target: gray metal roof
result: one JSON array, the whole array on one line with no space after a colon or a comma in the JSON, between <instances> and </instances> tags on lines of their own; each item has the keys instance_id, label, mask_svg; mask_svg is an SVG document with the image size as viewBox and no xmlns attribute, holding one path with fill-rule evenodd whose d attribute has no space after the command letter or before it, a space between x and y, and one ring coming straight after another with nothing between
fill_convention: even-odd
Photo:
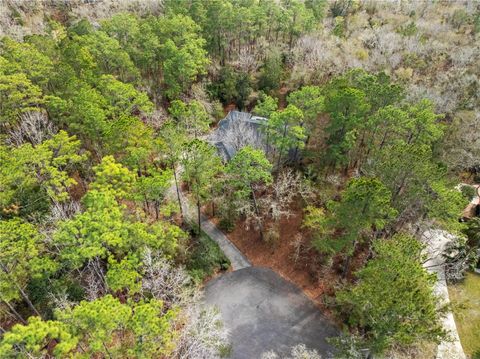
<instances>
[{"instance_id":1,"label":"gray metal roof","mask_svg":"<svg viewBox=\"0 0 480 359\"><path fill-rule=\"evenodd\" d=\"M223 142L215 142L214 144L218 151L221 158L226 162L230 161L232 159L236 152L234 148L228 144Z\"/></svg>"},{"instance_id":2,"label":"gray metal roof","mask_svg":"<svg viewBox=\"0 0 480 359\"><path fill-rule=\"evenodd\" d=\"M236 111L235 110L229 112L224 119L218 122L218 127L215 131L213 136L214 142L213 144L217 147L220 155L225 161L229 161L236 154L236 149L227 143L222 140L222 132L228 130L234 123L243 122L248 124L256 131L258 131L260 137L259 129L260 125L261 125L267 121L267 119L262 117L256 116L252 116L252 114L246 112Z\"/></svg>"},{"instance_id":3,"label":"gray metal roof","mask_svg":"<svg viewBox=\"0 0 480 359\"><path fill-rule=\"evenodd\" d=\"M221 120L218 124L218 128L220 129L224 129L229 127L232 122L237 121L241 121L248 122L252 116L250 115L252 114L244 112L236 111L230 111L226 116L225 118Z\"/></svg>"}]
</instances>

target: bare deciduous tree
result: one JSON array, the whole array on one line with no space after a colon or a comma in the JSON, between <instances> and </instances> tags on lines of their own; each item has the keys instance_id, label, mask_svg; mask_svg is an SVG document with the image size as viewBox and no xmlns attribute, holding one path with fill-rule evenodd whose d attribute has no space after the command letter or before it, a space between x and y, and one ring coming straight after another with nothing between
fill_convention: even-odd
<instances>
[{"instance_id":1,"label":"bare deciduous tree","mask_svg":"<svg viewBox=\"0 0 480 359\"><path fill-rule=\"evenodd\" d=\"M145 117L144 119L144 123L149 126L156 130L158 130L164 125L168 118L168 116L167 112L164 108L160 107L157 107L153 112L151 115Z\"/></svg>"},{"instance_id":2,"label":"bare deciduous tree","mask_svg":"<svg viewBox=\"0 0 480 359\"><path fill-rule=\"evenodd\" d=\"M178 338L172 358L177 359L212 359L221 358L221 351L228 347L228 341L229 333L222 325L220 313L216 309L210 308L205 309L200 306L196 305L188 308L185 312L185 322Z\"/></svg>"},{"instance_id":3,"label":"bare deciduous tree","mask_svg":"<svg viewBox=\"0 0 480 359\"><path fill-rule=\"evenodd\" d=\"M279 356L278 354L273 351L266 352L262 355L261 359L322 359L321 355L315 350L311 350L307 348L304 344L299 344L291 348L291 355L284 357Z\"/></svg>"},{"instance_id":4,"label":"bare deciduous tree","mask_svg":"<svg viewBox=\"0 0 480 359\"><path fill-rule=\"evenodd\" d=\"M265 142L262 133L248 122L237 120L230 123L228 127L215 132L211 139L214 142L222 142L232 147L236 151L238 151L247 145L257 149L265 150Z\"/></svg>"},{"instance_id":5,"label":"bare deciduous tree","mask_svg":"<svg viewBox=\"0 0 480 359\"><path fill-rule=\"evenodd\" d=\"M60 292L62 293L49 293L49 297L51 304L52 302L53 307L58 309L63 310L71 308L75 305L75 302L71 301L68 295L68 293L64 292Z\"/></svg>"},{"instance_id":6,"label":"bare deciduous tree","mask_svg":"<svg viewBox=\"0 0 480 359\"><path fill-rule=\"evenodd\" d=\"M309 187L303 182L301 174L290 169L287 169L279 174L276 182L272 186L272 192L260 200L259 199L260 205L263 209L262 213L267 213L276 221L280 220L283 216L288 218L291 215L290 208L294 198L300 195L302 198L307 199L311 197L312 193Z\"/></svg>"},{"instance_id":7,"label":"bare deciduous tree","mask_svg":"<svg viewBox=\"0 0 480 359\"><path fill-rule=\"evenodd\" d=\"M79 212L81 208L80 203L75 201L62 202L54 201L51 207L49 216L48 217L48 222L54 223L72 218L75 214Z\"/></svg>"},{"instance_id":8,"label":"bare deciduous tree","mask_svg":"<svg viewBox=\"0 0 480 359\"><path fill-rule=\"evenodd\" d=\"M162 300L167 308L175 306L184 306L195 301L197 296L194 288L191 279L182 267L175 267L159 254L154 253L148 248L143 255L143 267L144 275L142 281L142 290L151 294L157 299Z\"/></svg>"},{"instance_id":9,"label":"bare deciduous tree","mask_svg":"<svg viewBox=\"0 0 480 359\"><path fill-rule=\"evenodd\" d=\"M294 240L291 244L294 250L292 256L294 260L295 263L297 263L300 258L302 252L304 247L304 243L302 234L301 233L297 233Z\"/></svg>"},{"instance_id":10,"label":"bare deciduous tree","mask_svg":"<svg viewBox=\"0 0 480 359\"><path fill-rule=\"evenodd\" d=\"M253 185L255 193L266 193L257 199L258 213L255 209L251 201L247 200L235 200L234 207L236 212L245 218L246 230L252 228L257 231L268 217L277 222L282 218L287 218L291 215L291 211L290 207L295 197L300 196L306 200L312 199L313 193L309 185L303 179L301 174L290 169L287 169L279 174L277 181L270 186L266 187L263 185Z\"/></svg>"},{"instance_id":11,"label":"bare deciduous tree","mask_svg":"<svg viewBox=\"0 0 480 359\"><path fill-rule=\"evenodd\" d=\"M91 260L90 259L87 265L83 271L84 283L84 288L86 295L87 299L90 301L96 300L106 294L108 288L106 283L105 276L105 271L100 260L97 258L95 258Z\"/></svg>"},{"instance_id":12,"label":"bare deciduous tree","mask_svg":"<svg viewBox=\"0 0 480 359\"><path fill-rule=\"evenodd\" d=\"M232 63L242 71L242 72L251 74L255 74L258 70L261 64L261 59L259 59L259 56L261 48L253 50L249 47L242 47L239 52L237 60Z\"/></svg>"},{"instance_id":13,"label":"bare deciduous tree","mask_svg":"<svg viewBox=\"0 0 480 359\"><path fill-rule=\"evenodd\" d=\"M56 127L49 120L46 112L40 111L32 111L21 114L19 124L14 129L9 132L8 142L15 146L19 146L27 142L28 142L35 146L52 137L57 131Z\"/></svg>"},{"instance_id":14,"label":"bare deciduous tree","mask_svg":"<svg viewBox=\"0 0 480 359\"><path fill-rule=\"evenodd\" d=\"M171 357L177 359L200 359L221 358L220 351L228 345L228 333L223 327L219 312L211 308L205 308L200 302L200 293L194 285L185 270L181 267L175 267L159 253L146 248L143 258L143 269L142 290L158 299L162 300L166 308L176 307L181 309L177 322L179 327L181 327L174 351Z\"/></svg>"},{"instance_id":15,"label":"bare deciduous tree","mask_svg":"<svg viewBox=\"0 0 480 359\"><path fill-rule=\"evenodd\" d=\"M459 170L472 169L480 165L480 138L478 134L480 130L480 112L468 111L459 111L449 131L444 139L444 146L442 146L442 156L446 163L448 163L451 169L457 171Z\"/></svg>"},{"instance_id":16,"label":"bare deciduous tree","mask_svg":"<svg viewBox=\"0 0 480 359\"><path fill-rule=\"evenodd\" d=\"M466 238L454 238L451 242L447 243L443 254L444 262L445 277L448 282L453 283L459 282L465 278L465 274L478 260L477 248L471 248L467 243Z\"/></svg>"}]
</instances>

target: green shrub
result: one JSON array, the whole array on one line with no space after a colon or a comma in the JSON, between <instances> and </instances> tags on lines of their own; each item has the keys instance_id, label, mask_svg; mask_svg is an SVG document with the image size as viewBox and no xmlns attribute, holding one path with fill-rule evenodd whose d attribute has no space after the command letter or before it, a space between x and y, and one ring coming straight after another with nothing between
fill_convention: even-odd
<instances>
[{"instance_id":1,"label":"green shrub","mask_svg":"<svg viewBox=\"0 0 480 359\"><path fill-rule=\"evenodd\" d=\"M231 66L225 66L220 71L218 75L211 84L207 86L210 96L215 99L220 99L221 102L226 105L234 102L238 108L242 109L245 105L252 90L251 78L248 74L239 71Z\"/></svg>"},{"instance_id":2,"label":"green shrub","mask_svg":"<svg viewBox=\"0 0 480 359\"><path fill-rule=\"evenodd\" d=\"M212 109L210 114L214 117L215 121L216 122L224 118L225 116L223 107L221 103L217 100L216 100L212 102Z\"/></svg>"},{"instance_id":3,"label":"green shrub","mask_svg":"<svg viewBox=\"0 0 480 359\"><path fill-rule=\"evenodd\" d=\"M333 34L339 37L344 37L346 29L345 18L341 16L337 16L334 20L335 20L335 25L332 32L333 32Z\"/></svg>"},{"instance_id":4,"label":"green shrub","mask_svg":"<svg viewBox=\"0 0 480 359\"><path fill-rule=\"evenodd\" d=\"M474 33L476 34L480 33L480 13L477 13L474 18L473 24L474 26ZM479 353L479 359L480 359L480 351Z\"/></svg>"},{"instance_id":5,"label":"green shrub","mask_svg":"<svg viewBox=\"0 0 480 359\"><path fill-rule=\"evenodd\" d=\"M66 276L59 278L36 278L31 280L28 284L26 289L30 298L38 310L49 318L51 318L53 314L51 308L52 293L57 294L66 294L68 299L72 301L78 302L85 299L85 292L80 283L76 279Z\"/></svg>"},{"instance_id":6,"label":"green shrub","mask_svg":"<svg viewBox=\"0 0 480 359\"><path fill-rule=\"evenodd\" d=\"M265 241L272 246L274 246L279 243L280 237L280 233L279 228L277 224L274 224L266 230L265 237Z\"/></svg>"},{"instance_id":7,"label":"green shrub","mask_svg":"<svg viewBox=\"0 0 480 359\"><path fill-rule=\"evenodd\" d=\"M450 20L451 23L454 28L458 29L463 25L468 23L469 21L469 16L467 12L463 9L459 9L455 10Z\"/></svg>"},{"instance_id":8,"label":"green shrub","mask_svg":"<svg viewBox=\"0 0 480 359\"><path fill-rule=\"evenodd\" d=\"M193 246L190 256L187 261L187 269L189 273L196 282L199 283L203 281L208 277L219 271L226 270L230 267L230 263L228 259L217 244L206 235L202 234L196 241Z\"/></svg>"},{"instance_id":9,"label":"green shrub","mask_svg":"<svg viewBox=\"0 0 480 359\"><path fill-rule=\"evenodd\" d=\"M403 56L403 62L404 60L403 66L423 71L427 69L428 68L428 64L422 58L417 55L413 53L405 53Z\"/></svg>"},{"instance_id":10,"label":"green shrub","mask_svg":"<svg viewBox=\"0 0 480 359\"><path fill-rule=\"evenodd\" d=\"M222 217L220 220L218 225L221 230L228 232L230 232L234 229L235 225L234 221L227 217Z\"/></svg>"},{"instance_id":11,"label":"green shrub","mask_svg":"<svg viewBox=\"0 0 480 359\"><path fill-rule=\"evenodd\" d=\"M416 25L413 21L405 25L401 25L397 30L397 34L398 33L405 37L409 37L414 36L417 32L417 27Z\"/></svg>"},{"instance_id":12,"label":"green shrub","mask_svg":"<svg viewBox=\"0 0 480 359\"><path fill-rule=\"evenodd\" d=\"M283 65L281 53L277 51L272 51L265 60L261 70L258 85L259 90L269 93L276 90L280 87L283 76Z\"/></svg>"},{"instance_id":13,"label":"green shrub","mask_svg":"<svg viewBox=\"0 0 480 359\"><path fill-rule=\"evenodd\" d=\"M463 186L461 187L461 191L463 196L470 201L475 195L476 193L475 189L473 187L466 185L468 186Z\"/></svg>"}]
</instances>

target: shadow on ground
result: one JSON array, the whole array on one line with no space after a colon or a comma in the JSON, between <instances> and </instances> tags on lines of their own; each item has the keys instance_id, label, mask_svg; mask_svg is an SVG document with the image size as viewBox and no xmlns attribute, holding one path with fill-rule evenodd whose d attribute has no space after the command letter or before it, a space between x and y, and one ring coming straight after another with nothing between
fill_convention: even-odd
<instances>
[{"instance_id":1,"label":"shadow on ground","mask_svg":"<svg viewBox=\"0 0 480 359\"><path fill-rule=\"evenodd\" d=\"M326 338L337 335L337 329L302 292L299 288L283 279L270 269L257 267L249 267L222 275L207 283L205 290L205 300L207 304L216 306L220 309L225 326L229 329L232 348L231 359L252 359L261 358L262 353L273 350L282 357L289 354L292 346L302 343L310 349L315 349L325 357L334 349L326 342Z\"/></svg>"}]
</instances>

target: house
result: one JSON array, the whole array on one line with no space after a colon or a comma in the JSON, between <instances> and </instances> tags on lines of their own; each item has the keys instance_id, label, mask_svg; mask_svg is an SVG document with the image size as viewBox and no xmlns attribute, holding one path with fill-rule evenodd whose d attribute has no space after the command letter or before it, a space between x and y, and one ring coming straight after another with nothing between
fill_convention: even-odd
<instances>
[{"instance_id":1,"label":"house","mask_svg":"<svg viewBox=\"0 0 480 359\"><path fill-rule=\"evenodd\" d=\"M269 157L276 156L275 148L269 142L261 128L268 122L267 118L256 116L246 112L234 111L230 111L225 118L220 121L217 128L208 139L218 150L218 152L224 162L230 161L239 150L247 145L257 149L262 149ZM297 148L289 148L287 155L282 157L283 163L290 163L298 161L302 157Z\"/></svg>"},{"instance_id":2,"label":"house","mask_svg":"<svg viewBox=\"0 0 480 359\"><path fill-rule=\"evenodd\" d=\"M210 137L209 139L212 144L216 146L220 155L225 162L227 162L243 147L249 145L253 147L265 149L266 146L263 134L261 130L262 125L266 123L267 119L262 117L252 115L251 113L236 111L230 111L225 118L220 121L217 128Z\"/></svg>"}]
</instances>

